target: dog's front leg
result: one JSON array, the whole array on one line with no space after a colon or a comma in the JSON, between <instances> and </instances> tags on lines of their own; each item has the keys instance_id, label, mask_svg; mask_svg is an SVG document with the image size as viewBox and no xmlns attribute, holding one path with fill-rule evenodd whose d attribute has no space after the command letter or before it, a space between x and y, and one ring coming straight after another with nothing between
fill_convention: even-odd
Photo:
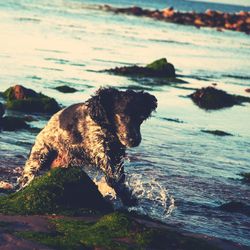
<instances>
[{"instance_id":1,"label":"dog's front leg","mask_svg":"<svg viewBox=\"0 0 250 250\"><path fill-rule=\"evenodd\" d=\"M122 201L123 204L127 206L133 206L137 204L137 202L136 198L132 195L132 191L125 185L125 178L123 162L122 160L121 162L114 167L115 166L109 166L109 167L106 172L106 180L108 184L109 185L114 189L117 195Z\"/></svg>"},{"instance_id":2,"label":"dog's front leg","mask_svg":"<svg viewBox=\"0 0 250 250\"><path fill-rule=\"evenodd\" d=\"M28 159L26 162L23 172L21 176L18 180L18 189L21 189L25 187L33 180L35 176L40 175L44 170L48 170L49 169L51 164L56 157L57 155L57 151L48 147L48 146L44 144L40 145L35 144L32 149Z\"/></svg>"}]
</instances>

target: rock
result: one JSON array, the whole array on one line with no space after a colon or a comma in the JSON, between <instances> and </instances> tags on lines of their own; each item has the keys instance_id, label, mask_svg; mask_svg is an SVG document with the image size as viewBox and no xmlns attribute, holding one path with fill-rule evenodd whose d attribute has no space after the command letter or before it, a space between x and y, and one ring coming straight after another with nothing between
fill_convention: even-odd
<instances>
[{"instance_id":1,"label":"rock","mask_svg":"<svg viewBox=\"0 0 250 250\"><path fill-rule=\"evenodd\" d=\"M125 14L139 16L148 17L169 22L186 25L193 25L197 27L213 27L218 29L216 30L226 29L243 32L250 35L250 12L244 12L242 11L238 13L225 13L208 9L204 13L188 12L180 12L173 9L175 8L169 8L161 10L155 10L143 9L139 7L119 8L108 6L102 7L103 11L104 10L113 12L117 14Z\"/></svg>"},{"instance_id":2,"label":"rock","mask_svg":"<svg viewBox=\"0 0 250 250\"><path fill-rule=\"evenodd\" d=\"M23 118L25 122L29 122L38 121L38 119L33 116L29 115L25 115Z\"/></svg>"},{"instance_id":3,"label":"rock","mask_svg":"<svg viewBox=\"0 0 250 250\"><path fill-rule=\"evenodd\" d=\"M60 92L65 93L73 93L78 91L74 88L70 87L66 85L61 85L63 86L58 86L54 88Z\"/></svg>"},{"instance_id":4,"label":"rock","mask_svg":"<svg viewBox=\"0 0 250 250\"><path fill-rule=\"evenodd\" d=\"M246 88L248 89L245 89L245 92L250 93L250 88Z\"/></svg>"},{"instance_id":5,"label":"rock","mask_svg":"<svg viewBox=\"0 0 250 250\"><path fill-rule=\"evenodd\" d=\"M211 134L219 136L232 136L232 134L219 130L201 130L202 132Z\"/></svg>"},{"instance_id":6,"label":"rock","mask_svg":"<svg viewBox=\"0 0 250 250\"><path fill-rule=\"evenodd\" d=\"M142 8L135 6L133 7L132 7L130 11L131 11L131 14L138 16L143 15L144 12Z\"/></svg>"},{"instance_id":7,"label":"rock","mask_svg":"<svg viewBox=\"0 0 250 250\"><path fill-rule=\"evenodd\" d=\"M3 93L4 98L7 100L6 104L6 108L9 109L14 110L31 113L33 112L48 113L52 114L60 110L60 107L58 103L54 99L40 93L35 92L31 89L26 88L20 85L16 85L14 86L9 88L4 92Z\"/></svg>"},{"instance_id":8,"label":"rock","mask_svg":"<svg viewBox=\"0 0 250 250\"><path fill-rule=\"evenodd\" d=\"M149 64L145 67L141 67L136 65L127 67L117 67L113 69L105 70L107 71L115 74L128 76L147 77L166 77L170 78L175 77L175 70L174 66L170 63L168 63L166 59L162 57L162 59L157 60Z\"/></svg>"},{"instance_id":9,"label":"rock","mask_svg":"<svg viewBox=\"0 0 250 250\"><path fill-rule=\"evenodd\" d=\"M23 216L14 216L15 224L10 224L16 236L42 244L44 248L31 248L34 249L46 249L46 245L52 249L69 249L116 250L134 250L151 250L195 250L200 249L204 250L239 249L239 245L235 246L236 244L229 241L225 242L217 238L208 237L207 235L200 235L184 232L160 222L151 219L145 216L140 216L122 212L116 212L107 214L103 216L90 215L79 218L51 216L49 220L44 220L45 216L41 217L29 216L29 221L25 218L27 231L23 225L20 231L20 224L24 224ZM2 231L10 229L5 223L2 223ZM16 245L11 241L13 247L8 249L15 249ZM30 228L37 228L31 232ZM6 249L4 243L2 249ZM6 217L2 216L3 220Z\"/></svg>"},{"instance_id":10,"label":"rock","mask_svg":"<svg viewBox=\"0 0 250 250\"><path fill-rule=\"evenodd\" d=\"M220 206L219 209L220 209L227 212L233 212L240 213L250 216L250 206L246 205L247 204L240 202L232 201L227 203L226 203Z\"/></svg>"},{"instance_id":11,"label":"rock","mask_svg":"<svg viewBox=\"0 0 250 250\"><path fill-rule=\"evenodd\" d=\"M97 187L85 172L79 167L71 167L67 168L59 168L53 169L44 175L36 178L24 189L8 196L0 197L0 213L11 214L42 214L65 213L69 212L72 213L77 213L80 211L86 211L90 209L103 212L112 211L112 205L105 200L98 190Z\"/></svg>"},{"instance_id":12,"label":"rock","mask_svg":"<svg viewBox=\"0 0 250 250\"><path fill-rule=\"evenodd\" d=\"M164 9L162 12L163 17L168 18L174 17L173 16L175 12L173 7L169 7L171 8Z\"/></svg>"},{"instance_id":13,"label":"rock","mask_svg":"<svg viewBox=\"0 0 250 250\"><path fill-rule=\"evenodd\" d=\"M242 176L244 181L248 182L249 184L250 182L250 172L246 173L240 173L240 176Z\"/></svg>"},{"instance_id":14,"label":"rock","mask_svg":"<svg viewBox=\"0 0 250 250\"><path fill-rule=\"evenodd\" d=\"M0 123L0 127L2 130L9 131L14 131L22 129L27 129L31 127L26 123L24 119L19 117L5 116L1 119Z\"/></svg>"},{"instance_id":15,"label":"rock","mask_svg":"<svg viewBox=\"0 0 250 250\"><path fill-rule=\"evenodd\" d=\"M228 94L224 91L223 90L219 90L213 87L205 87L207 88L202 88L197 90L193 93L190 96L194 103L200 107L200 108L208 110L211 109L219 109L227 107L231 107L237 104L240 104L241 102L237 96L235 96Z\"/></svg>"},{"instance_id":16,"label":"rock","mask_svg":"<svg viewBox=\"0 0 250 250\"><path fill-rule=\"evenodd\" d=\"M0 103L0 119L1 119L5 112L5 111L4 107L2 103Z\"/></svg>"},{"instance_id":17,"label":"rock","mask_svg":"<svg viewBox=\"0 0 250 250\"><path fill-rule=\"evenodd\" d=\"M151 69L154 71L157 76L168 77L175 77L175 70L174 66L170 63L168 63L166 58L161 58L147 65L146 68Z\"/></svg>"},{"instance_id":18,"label":"rock","mask_svg":"<svg viewBox=\"0 0 250 250\"><path fill-rule=\"evenodd\" d=\"M39 94L34 91L31 89L26 88L20 85L16 85L14 86L9 88L3 93L7 100L22 100L30 98L39 98Z\"/></svg>"},{"instance_id":19,"label":"rock","mask_svg":"<svg viewBox=\"0 0 250 250\"><path fill-rule=\"evenodd\" d=\"M9 183L4 181L0 181L0 190L12 190L13 189L13 185Z\"/></svg>"}]
</instances>

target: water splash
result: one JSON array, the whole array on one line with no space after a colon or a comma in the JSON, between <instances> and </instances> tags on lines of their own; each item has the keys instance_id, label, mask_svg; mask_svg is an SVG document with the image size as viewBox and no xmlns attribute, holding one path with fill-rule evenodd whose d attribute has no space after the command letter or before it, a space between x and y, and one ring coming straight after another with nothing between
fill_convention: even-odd
<instances>
[{"instance_id":1,"label":"water splash","mask_svg":"<svg viewBox=\"0 0 250 250\"><path fill-rule=\"evenodd\" d=\"M138 200L138 205L129 209L131 211L136 211L143 214L146 214L154 218L161 219L165 219L171 215L175 208L175 201L173 195L170 194L169 190L158 181L154 178L148 180L140 174L134 174L128 178L127 185L133 190L133 194Z\"/></svg>"}]
</instances>

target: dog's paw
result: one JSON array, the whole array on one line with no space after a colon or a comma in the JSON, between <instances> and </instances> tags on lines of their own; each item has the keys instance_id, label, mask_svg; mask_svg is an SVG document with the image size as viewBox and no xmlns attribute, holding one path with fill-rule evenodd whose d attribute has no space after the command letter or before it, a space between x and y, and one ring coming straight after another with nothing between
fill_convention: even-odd
<instances>
[{"instance_id":1,"label":"dog's paw","mask_svg":"<svg viewBox=\"0 0 250 250\"><path fill-rule=\"evenodd\" d=\"M26 187L34 178L34 176L26 175L25 174L20 177L18 179L17 184L18 182L17 186L17 189L20 190Z\"/></svg>"},{"instance_id":2,"label":"dog's paw","mask_svg":"<svg viewBox=\"0 0 250 250\"><path fill-rule=\"evenodd\" d=\"M137 205L138 202L135 196L132 195L132 192L127 186L123 185L121 186L116 190L117 194L120 198L122 202L125 206L133 206Z\"/></svg>"}]
</instances>

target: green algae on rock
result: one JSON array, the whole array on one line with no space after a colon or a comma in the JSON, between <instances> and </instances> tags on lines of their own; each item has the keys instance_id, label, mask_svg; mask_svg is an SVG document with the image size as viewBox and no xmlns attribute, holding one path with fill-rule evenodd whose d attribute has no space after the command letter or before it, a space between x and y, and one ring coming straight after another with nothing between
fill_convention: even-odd
<instances>
[{"instance_id":1,"label":"green algae on rock","mask_svg":"<svg viewBox=\"0 0 250 250\"><path fill-rule=\"evenodd\" d=\"M168 63L166 58L161 58L147 65L146 68L151 69L156 72L160 76L171 77L175 77L175 69L173 65L174 64Z\"/></svg>"},{"instance_id":2,"label":"green algae on rock","mask_svg":"<svg viewBox=\"0 0 250 250\"><path fill-rule=\"evenodd\" d=\"M175 75L175 70L174 66L170 63L168 63L166 58L161 58L151 63L144 67L139 66L135 65L134 66L118 67L106 70L105 71L115 74L120 75L130 76L145 77L160 77L173 78L177 75Z\"/></svg>"},{"instance_id":3,"label":"green algae on rock","mask_svg":"<svg viewBox=\"0 0 250 250\"><path fill-rule=\"evenodd\" d=\"M40 177L35 178L27 187L13 194L6 196L0 197L0 213L9 214L45 214L73 212L75 211L93 209L93 210L105 212L112 211L112 206L102 196L98 190L97 187L85 172L79 167L71 167L67 168L60 168L54 169Z\"/></svg>"},{"instance_id":4,"label":"green algae on rock","mask_svg":"<svg viewBox=\"0 0 250 250\"><path fill-rule=\"evenodd\" d=\"M146 226L148 221L140 219L125 213L119 212L109 214L105 215L95 222L85 222L87 221L71 218L51 219L50 222L55 230L53 233L31 232L23 232L17 233L18 236L23 238L32 240L56 249L92 249L96 248L105 249L115 249L119 250L140 249L184 249L188 250L195 249L211 250L220 249L204 240L184 235L181 233L166 228L166 227L157 225L156 227Z\"/></svg>"},{"instance_id":5,"label":"green algae on rock","mask_svg":"<svg viewBox=\"0 0 250 250\"><path fill-rule=\"evenodd\" d=\"M6 108L11 110L15 110L25 112L31 113L34 112L44 113L48 113L52 114L60 110L61 108L54 98L51 98L45 95L36 92L31 89L26 88L20 85L16 85L14 86L9 88L1 94L3 95L3 96L6 100Z\"/></svg>"},{"instance_id":6,"label":"green algae on rock","mask_svg":"<svg viewBox=\"0 0 250 250\"><path fill-rule=\"evenodd\" d=\"M78 91L74 88L70 87L66 85L60 85L62 86L58 86L54 88L60 92L65 93L73 93Z\"/></svg>"}]
</instances>

